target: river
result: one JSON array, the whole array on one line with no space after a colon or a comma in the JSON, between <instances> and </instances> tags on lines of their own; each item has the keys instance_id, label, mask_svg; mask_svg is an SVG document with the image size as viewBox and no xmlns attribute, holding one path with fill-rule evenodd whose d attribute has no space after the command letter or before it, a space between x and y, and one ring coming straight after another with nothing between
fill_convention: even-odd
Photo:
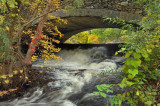
<instances>
[{"instance_id":1,"label":"river","mask_svg":"<svg viewBox=\"0 0 160 106\"><path fill-rule=\"evenodd\" d=\"M41 67L43 66L44 67L38 71L43 71L43 68L48 67L50 68L50 70L45 72L49 73L45 77L50 80L44 85L40 87L39 86L31 89L34 89L32 93L28 92L26 92L24 96L10 101L0 102L0 106L106 106L106 104L110 104L109 102L109 98L111 98L116 94L123 92L125 91L121 90L118 90L118 88L113 88L114 93L108 93L106 98L101 97L99 94L92 93L97 90L95 85L104 83L109 84L116 84L120 82L121 80L121 75L120 68L122 67L122 63L125 59L119 56L107 56L107 52L110 52L104 47L92 47L87 49L76 48L71 50L67 50L65 49L60 51L57 55L61 56L64 60L58 62L55 60L47 60L51 63L45 64L44 65L44 60L39 58L36 62L33 63L33 68ZM123 102L122 106L127 106L127 104Z\"/></svg>"}]
</instances>

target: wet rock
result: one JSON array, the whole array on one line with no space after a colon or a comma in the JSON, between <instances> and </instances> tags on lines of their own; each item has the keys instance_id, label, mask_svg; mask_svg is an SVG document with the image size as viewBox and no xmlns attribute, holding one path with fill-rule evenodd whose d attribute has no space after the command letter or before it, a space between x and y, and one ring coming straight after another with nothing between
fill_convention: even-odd
<instances>
[{"instance_id":1,"label":"wet rock","mask_svg":"<svg viewBox=\"0 0 160 106\"><path fill-rule=\"evenodd\" d=\"M123 65L124 63L123 62L127 59L123 57L119 57L119 58L114 60L115 63L119 65Z\"/></svg>"}]
</instances>

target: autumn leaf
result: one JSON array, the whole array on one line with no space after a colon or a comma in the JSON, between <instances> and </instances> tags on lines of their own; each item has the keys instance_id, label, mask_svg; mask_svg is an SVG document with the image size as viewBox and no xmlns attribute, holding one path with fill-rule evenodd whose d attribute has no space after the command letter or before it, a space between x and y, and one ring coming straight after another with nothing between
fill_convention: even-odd
<instances>
[{"instance_id":1,"label":"autumn leaf","mask_svg":"<svg viewBox=\"0 0 160 106\"><path fill-rule=\"evenodd\" d=\"M34 52L35 52L35 49L34 48L30 49Z\"/></svg>"},{"instance_id":2,"label":"autumn leaf","mask_svg":"<svg viewBox=\"0 0 160 106\"><path fill-rule=\"evenodd\" d=\"M30 64L33 64L31 63L33 62L29 61Z\"/></svg>"},{"instance_id":3,"label":"autumn leaf","mask_svg":"<svg viewBox=\"0 0 160 106\"><path fill-rule=\"evenodd\" d=\"M35 43L37 41L34 39L32 39L32 42Z\"/></svg>"},{"instance_id":4,"label":"autumn leaf","mask_svg":"<svg viewBox=\"0 0 160 106\"><path fill-rule=\"evenodd\" d=\"M25 78L26 79L28 79L27 75Z\"/></svg>"},{"instance_id":5,"label":"autumn leaf","mask_svg":"<svg viewBox=\"0 0 160 106\"><path fill-rule=\"evenodd\" d=\"M43 36L39 35L41 36L38 37L43 39Z\"/></svg>"},{"instance_id":6,"label":"autumn leaf","mask_svg":"<svg viewBox=\"0 0 160 106\"><path fill-rule=\"evenodd\" d=\"M5 79L7 76L6 75L2 75L1 78Z\"/></svg>"},{"instance_id":7,"label":"autumn leaf","mask_svg":"<svg viewBox=\"0 0 160 106\"><path fill-rule=\"evenodd\" d=\"M18 87L14 88L16 89L10 89L7 91L12 92L18 90Z\"/></svg>"},{"instance_id":8,"label":"autumn leaf","mask_svg":"<svg viewBox=\"0 0 160 106\"><path fill-rule=\"evenodd\" d=\"M9 80L7 80L3 81L7 84L9 84Z\"/></svg>"},{"instance_id":9,"label":"autumn leaf","mask_svg":"<svg viewBox=\"0 0 160 106\"><path fill-rule=\"evenodd\" d=\"M28 42L26 42L26 45L28 45Z\"/></svg>"},{"instance_id":10,"label":"autumn leaf","mask_svg":"<svg viewBox=\"0 0 160 106\"><path fill-rule=\"evenodd\" d=\"M39 39L39 36L36 36L35 39Z\"/></svg>"},{"instance_id":11,"label":"autumn leaf","mask_svg":"<svg viewBox=\"0 0 160 106\"><path fill-rule=\"evenodd\" d=\"M38 35L41 29L39 27L36 32L37 32Z\"/></svg>"},{"instance_id":12,"label":"autumn leaf","mask_svg":"<svg viewBox=\"0 0 160 106\"><path fill-rule=\"evenodd\" d=\"M47 64L46 60L45 62L44 60L44 64Z\"/></svg>"},{"instance_id":13,"label":"autumn leaf","mask_svg":"<svg viewBox=\"0 0 160 106\"><path fill-rule=\"evenodd\" d=\"M23 70L20 70L20 73L23 73Z\"/></svg>"},{"instance_id":14,"label":"autumn leaf","mask_svg":"<svg viewBox=\"0 0 160 106\"><path fill-rule=\"evenodd\" d=\"M16 74L19 72L16 70L13 71L15 75Z\"/></svg>"},{"instance_id":15,"label":"autumn leaf","mask_svg":"<svg viewBox=\"0 0 160 106\"><path fill-rule=\"evenodd\" d=\"M2 96L10 93L7 92L9 91L0 91L0 96Z\"/></svg>"},{"instance_id":16,"label":"autumn leaf","mask_svg":"<svg viewBox=\"0 0 160 106\"><path fill-rule=\"evenodd\" d=\"M13 74L10 74L9 76L10 78L13 77Z\"/></svg>"}]
</instances>

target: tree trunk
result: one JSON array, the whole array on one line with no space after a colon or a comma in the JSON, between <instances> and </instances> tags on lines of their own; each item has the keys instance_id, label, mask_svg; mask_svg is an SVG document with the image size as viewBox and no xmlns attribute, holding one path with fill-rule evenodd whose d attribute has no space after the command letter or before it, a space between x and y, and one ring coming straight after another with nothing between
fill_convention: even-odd
<instances>
[{"instance_id":1,"label":"tree trunk","mask_svg":"<svg viewBox=\"0 0 160 106\"><path fill-rule=\"evenodd\" d=\"M38 41L42 38L41 34L42 36L42 31L45 21L46 23L47 18L47 14L45 15L41 18L41 19L39 23L36 31L34 36L33 37L30 45L28 50L24 61L25 65L31 67L32 63L31 60L33 53L34 55L35 50L38 45ZM49 3L44 10L44 13L49 13L50 8Z\"/></svg>"}]
</instances>

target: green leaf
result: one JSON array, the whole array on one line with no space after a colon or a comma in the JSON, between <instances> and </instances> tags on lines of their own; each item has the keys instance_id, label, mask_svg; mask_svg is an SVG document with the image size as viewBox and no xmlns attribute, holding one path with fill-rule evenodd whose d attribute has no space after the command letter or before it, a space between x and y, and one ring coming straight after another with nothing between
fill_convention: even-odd
<instances>
[{"instance_id":1,"label":"green leaf","mask_svg":"<svg viewBox=\"0 0 160 106\"><path fill-rule=\"evenodd\" d=\"M92 93L98 93L99 94L101 92L95 91Z\"/></svg>"},{"instance_id":2,"label":"green leaf","mask_svg":"<svg viewBox=\"0 0 160 106\"><path fill-rule=\"evenodd\" d=\"M100 85L102 89L106 89L111 87L111 85L107 84L102 84Z\"/></svg>"},{"instance_id":3,"label":"green leaf","mask_svg":"<svg viewBox=\"0 0 160 106\"><path fill-rule=\"evenodd\" d=\"M121 48L122 51L126 50L126 48Z\"/></svg>"},{"instance_id":4,"label":"green leaf","mask_svg":"<svg viewBox=\"0 0 160 106\"><path fill-rule=\"evenodd\" d=\"M135 52L133 54L134 58L138 59L141 58L141 55Z\"/></svg>"},{"instance_id":5,"label":"green leaf","mask_svg":"<svg viewBox=\"0 0 160 106\"><path fill-rule=\"evenodd\" d=\"M109 92L113 93L113 90L107 89L106 92L109 93Z\"/></svg>"},{"instance_id":6,"label":"green leaf","mask_svg":"<svg viewBox=\"0 0 160 106\"><path fill-rule=\"evenodd\" d=\"M132 69L134 70L129 69L128 72L134 76L138 74L138 70L136 69Z\"/></svg>"},{"instance_id":7,"label":"green leaf","mask_svg":"<svg viewBox=\"0 0 160 106\"><path fill-rule=\"evenodd\" d=\"M118 55L118 52L115 52L115 55Z\"/></svg>"},{"instance_id":8,"label":"green leaf","mask_svg":"<svg viewBox=\"0 0 160 106\"><path fill-rule=\"evenodd\" d=\"M4 2L5 4L6 0L1 0L3 4Z\"/></svg>"},{"instance_id":9,"label":"green leaf","mask_svg":"<svg viewBox=\"0 0 160 106\"><path fill-rule=\"evenodd\" d=\"M102 87L99 85L96 86L99 91L103 91Z\"/></svg>"},{"instance_id":10,"label":"green leaf","mask_svg":"<svg viewBox=\"0 0 160 106\"><path fill-rule=\"evenodd\" d=\"M134 82L128 81L126 81L129 86L131 86L135 83Z\"/></svg>"},{"instance_id":11,"label":"green leaf","mask_svg":"<svg viewBox=\"0 0 160 106\"><path fill-rule=\"evenodd\" d=\"M145 82L141 81L137 84L145 84L143 83Z\"/></svg>"},{"instance_id":12,"label":"green leaf","mask_svg":"<svg viewBox=\"0 0 160 106\"><path fill-rule=\"evenodd\" d=\"M152 92L151 94L155 96L157 95L157 92Z\"/></svg>"},{"instance_id":13,"label":"green leaf","mask_svg":"<svg viewBox=\"0 0 160 106\"><path fill-rule=\"evenodd\" d=\"M122 89L126 86L124 84L119 84L119 85Z\"/></svg>"},{"instance_id":14,"label":"green leaf","mask_svg":"<svg viewBox=\"0 0 160 106\"><path fill-rule=\"evenodd\" d=\"M119 103L119 106L121 106L122 102L120 99L118 103Z\"/></svg>"},{"instance_id":15,"label":"green leaf","mask_svg":"<svg viewBox=\"0 0 160 106\"><path fill-rule=\"evenodd\" d=\"M142 21L144 21L148 18L146 17L144 17L143 16Z\"/></svg>"},{"instance_id":16,"label":"green leaf","mask_svg":"<svg viewBox=\"0 0 160 106\"><path fill-rule=\"evenodd\" d=\"M129 51L125 54L125 58L131 57L130 56L133 52L134 51Z\"/></svg>"},{"instance_id":17,"label":"green leaf","mask_svg":"<svg viewBox=\"0 0 160 106\"><path fill-rule=\"evenodd\" d=\"M142 55L144 58L148 58L148 53L147 52L143 52Z\"/></svg>"},{"instance_id":18,"label":"green leaf","mask_svg":"<svg viewBox=\"0 0 160 106\"><path fill-rule=\"evenodd\" d=\"M125 61L126 65L130 65L132 63L132 59L129 58Z\"/></svg>"},{"instance_id":19,"label":"green leaf","mask_svg":"<svg viewBox=\"0 0 160 106\"><path fill-rule=\"evenodd\" d=\"M140 59L134 60L132 58L131 63L131 65L135 67L136 68L138 68L141 64L141 60Z\"/></svg>"},{"instance_id":20,"label":"green leaf","mask_svg":"<svg viewBox=\"0 0 160 106\"><path fill-rule=\"evenodd\" d=\"M156 92L157 90L158 89L153 89L151 90Z\"/></svg>"},{"instance_id":21,"label":"green leaf","mask_svg":"<svg viewBox=\"0 0 160 106\"><path fill-rule=\"evenodd\" d=\"M145 102L146 105L151 106L152 102L153 101L149 101Z\"/></svg>"},{"instance_id":22,"label":"green leaf","mask_svg":"<svg viewBox=\"0 0 160 106\"><path fill-rule=\"evenodd\" d=\"M152 59L149 58L145 58L146 61L150 61Z\"/></svg>"},{"instance_id":23,"label":"green leaf","mask_svg":"<svg viewBox=\"0 0 160 106\"><path fill-rule=\"evenodd\" d=\"M11 8L15 8L15 6L12 2L9 6Z\"/></svg>"},{"instance_id":24,"label":"green leaf","mask_svg":"<svg viewBox=\"0 0 160 106\"><path fill-rule=\"evenodd\" d=\"M131 74L129 74L128 77L129 79L133 79L135 77Z\"/></svg>"},{"instance_id":25,"label":"green leaf","mask_svg":"<svg viewBox=\"0 0 160 106\"><path fill-rule=\"evenodd\" d=\"M105 98L106 98L106 94L102 92L100 92L100 95L104 97Z\"/></svg>"}]
</instances>

